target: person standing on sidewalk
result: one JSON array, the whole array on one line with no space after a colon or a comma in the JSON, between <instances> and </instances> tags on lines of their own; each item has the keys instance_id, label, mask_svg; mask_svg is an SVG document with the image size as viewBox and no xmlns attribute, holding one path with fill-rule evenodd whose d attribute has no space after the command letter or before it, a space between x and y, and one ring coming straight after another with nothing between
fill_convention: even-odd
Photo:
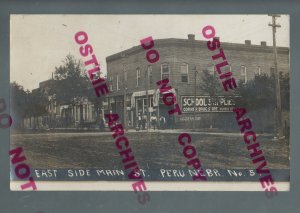
<instances>
[{"instance_id":1,"label":"person standing on sidewalk","mask_svg":"<svg viewBox=\"0 0 300 213\"><path fill-rule=\"evenodd\" d=\"M162 115L161 115L159 120L160 124L160 129L164 129L166 121L165 117Z\"/></svg>"},{"instance_id":2,"label":"person standing on sidewalk","mask_svg":"<svg viewBox=\"0 0 300 213\"><path fill-rule=\"evenodd\" d=\"M142 125L142 117L140 113L139 113L138 117L137 121L138 119L138 130L140 130Z\"/></svg>"},{"instance_id":3,"label":"person standing on sidewalk","mask_svg":"<svg viewBox=\"0 0 300 213\"><path fill-rule=\"evenodd\" d=\"M146 126L147 121L147 117L148 116L144 115L142 117L142 127L144 131ZM147 128L149 128L148 125Z\"/></svg>"},{"instance_id":4,"label":"person standing on sidewalk","mask_svg":"<svg viewBox=\"0 0 300 213\"><path fill-rule=\"evenodd\" d=\"M150 121L151 119L151 124L154 130L156 129L157 123L157 119L155 114L152 115Z\"/></svg>"}]
</instances>

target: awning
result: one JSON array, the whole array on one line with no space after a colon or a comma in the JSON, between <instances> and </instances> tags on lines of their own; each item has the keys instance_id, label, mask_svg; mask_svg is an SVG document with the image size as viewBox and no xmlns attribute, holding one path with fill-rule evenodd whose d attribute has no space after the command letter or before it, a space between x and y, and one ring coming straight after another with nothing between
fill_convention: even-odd
<instances>
[{"instance_id":1,"label":"awning","mask_svg":"<svg viewBox=\"0 0 300 213\"><path fill-rule=\"evenodd\" d=\"M156 91L155 89L155 92L153 96L153 106L157 107L159 105L160 91L158 88ZM172 90L165 91L161 94L173 93L176 97L177 100L176 92L174 88L170 89Z\"/></svg>"},{"instance_id":2,"label":"awning","mask_svg":"<svg viewBox=\"0 0 300 213\"><path fill-rule=\"evenodd\" d=\"M137 92L133 92L131 98L131 107L135 107L135 97L147 96L146 95L146 91L139 91ZM148 90L148 95L153 95L155 92L155 90Z\"/></svg>"},{"instance_id":3,"label":"awning","mask_svg":"<svg viewBox=\"0 0 300 213\"><path fill-rule=\"evenodd\" d=\"M63 109L67 109L70 108L69 105L61 105L60 108L60 114L61 114Z\"/></svg>"}]
</instances>

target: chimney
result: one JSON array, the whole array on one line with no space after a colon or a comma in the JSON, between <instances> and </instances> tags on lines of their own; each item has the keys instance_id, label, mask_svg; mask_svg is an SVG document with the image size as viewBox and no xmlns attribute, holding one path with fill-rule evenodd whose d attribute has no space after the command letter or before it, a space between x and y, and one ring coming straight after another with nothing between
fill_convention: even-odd
<instances>
[{"instance_id":1,"label":"chimney","mask_svg":"<svg viewBox=\"0 0 300 213\"><path fill-rule=\"evenodd\" d=\"M251 40L245 40L245 44L247 45L251 45Z\"/></svg>"},{"instance_id":2,"label":"chimney","mask_svg":"<svg viewBox=\"0 0 300 213\"><path fill-rule=\"evenodd\" d=\"M267 42L265 41L261 41L261 45L262 47L266 47L267 46Z\"/></svg>"},{"instance_id":3,"label":"chimney","mask_svg":"<svg viewBox=\"0 0 300 213\"><path fill-rule=\"evenodd\" d=\"M195 35L193 34L188 34L188 40L195 40Z\"/></svg>"}]
</instances>

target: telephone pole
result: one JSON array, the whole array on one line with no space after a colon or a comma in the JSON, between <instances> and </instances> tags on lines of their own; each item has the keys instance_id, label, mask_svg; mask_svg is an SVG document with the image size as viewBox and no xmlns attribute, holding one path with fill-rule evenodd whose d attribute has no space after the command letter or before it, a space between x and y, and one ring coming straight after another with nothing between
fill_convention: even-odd
<instances>
[{"instance_id":1,"label":"telephone pole","mask_svg":"<svg viewBox=\"0 0 300 213\"><path fill-rule=\"evenodd\" d=\"M278 24L276 24L276 18L280 17L280 15L277 15L273 14L268 16L272 16L272 24L270 24L268 25L272 27L273 39L274 58L274 71L276 90L276 113L277 117L276 122L275 134L278 134L278 138L282 138L283 136L282 122L281 101L280 86L280 82L277 64L278 64L276 41L276 28L279 27L277 28L282 27Z\"/></svg>"},{"instance_id":2,"label":"telephone pole","mask_svg":"<svg viewBox=\"0 0 300 213\"><path fill-rule=\"evenodd\" d=\"M145 71L145 75L146 83L145 81L146 85L145 83L146 89L146 105L147 121L147 130L149 133L150 125L150 121L149 106L149 98L148 91L149 87L148 89L149 85L148 86L149 82L149 70L151 67L151 65L148 65Z\"/></svg>"},{"instance_id":3,"label":"telephone pole","mask_svg":"<svg viewBox=\"0 0 300 213\"><path fill-rule=\"evenodd\" d=\"M123 65L123 75L124 83L123 81L124 88L124 92L123 90L124 94L123 107L123 117L125 130L128 131L128 127L127 114L127 71L126 62L123 61L126 59L126 54L124 53L122 53L122 57Z\"/></svg>"},{"instance_id":4,"label":"telephone pole","mask_svg":"<svg viewBox=\"0 0 300 213\"><path fill-rule=\"evenodd\" d=\"M124 115L124 122L125 130L128 131L128 127L127 114L127 81L126 77L127 79L127 75L126 66L124 69L124 107L123 111Z\"/></svg>"},{"instance_id":5,"label":"telephone pole","mask_svg":"<svg viewBox=\"0 0 300 213\"><path fill-rule=\"evenodd\" d=\"M196 65L193 69L194 73L195 84L194 85L194 102L193 117L193 127L194 131L196 127L195 123L196 125L196 120L195 122L196 116L196 103L197 87L197 76L198 72L196 68Z\"/></svg>"}]
</instances>

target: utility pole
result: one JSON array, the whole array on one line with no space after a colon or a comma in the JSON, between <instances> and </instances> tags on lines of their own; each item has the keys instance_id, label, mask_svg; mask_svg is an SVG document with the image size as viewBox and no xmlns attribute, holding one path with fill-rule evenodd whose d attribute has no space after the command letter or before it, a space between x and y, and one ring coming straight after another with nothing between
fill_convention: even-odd
<instances>
[{"instance_id":1,"label":"utility pole","mask_svg":"<svg viewBox=\"0 0 300 213\"><path fill-rule=\"evenodd\" d=\"M147 116L147 130L148 132L150 128L150 124L149 120L150 122L149 106L149 97L148 92L149 76L149 70L151 65L148 65L145 71L146 87L146 108L147 112L146 110Z\"/></svg>"},{"instance_id":2,"label":"utility pole","mask_svg":"<svg viewBox=\"0 0 300 213\"><path fill-rule=\"evenodd\" d=\"M122 54L123 62L123 69L124 83L123 81L124 87L124 95L123 110L124 126L126 131L128 131L127 116L127 80L126 65L124 61L125 57L126 57L125 53Z\"/></svg>"},{"instance_id":3,"label":"utility pole","mask_svg":"<svg viewBox=\"0 0 300 213\"><path fill-rule=\"evenodd\" d=\"M276 18L281 16L279 15L278 15L273 14L268 16L272 16L272 24L270 24L268 25L272 27L273 39L274 58L274 73L275 77L276 93L276 110L277 118L275 124L276 122L275 134L278 134L278 138L282 138L283 136L282 122L281 101L280 86L280 82L277 64L278 59L277 56L276 37L276 28L279 27L277 28L282 27L278 24L276 24Z\"/></svg>"},{"instance_id":4,"label":"utility pole","mask_svg":"<svg viewBox=\"0 0 300 213\"><path fill-rule=\"evenodd\" d=\"M128 131L127 112L127 79L125 77L127 75L126 72L126 68L124 64L125 69L124 67L124 121L125 130Z\"/></svg>"},{"instance_id":5,"label":"utility pole","mask_svg":"<svg viewBox=\"0 0 300 213\"><path fill-rule=\"evenodd\" d=\"M196 79L198 72L196 68L196 65L193 69L194 73L195 84L194 85L194 103L193 118L194 116L193 123L193 129L195 129L195 124L196 120L195 122L196 114L196 98L197 84L196 85L197 81Z\"/></svg>"},{"instance_id":6,"label":"utility pole","mask_svg":"<svg viewBox=\"0 0 300 213\"><path fill-rule=\"evenodd\" d=\"M212 126L213 120L212 108L215 102L215 69L213 65L213 73L212 86L213 84L212 88L213 90L211 94L211 95L210 99L211 97L210 114L210 129L212 129L213 125Z\"/></svg>"}]
</instances>

